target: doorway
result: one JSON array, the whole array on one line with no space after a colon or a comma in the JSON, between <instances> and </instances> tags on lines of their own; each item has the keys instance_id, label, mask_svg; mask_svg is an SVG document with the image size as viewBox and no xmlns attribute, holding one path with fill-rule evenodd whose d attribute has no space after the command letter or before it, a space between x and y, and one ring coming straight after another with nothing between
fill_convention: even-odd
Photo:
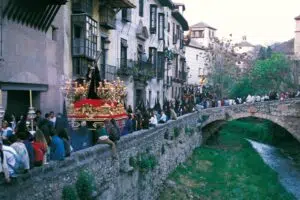
<instances>
[{"instance_id":1,"label":"doorway","mask_svg":"<svg viewBox=\"0 0 300 200\"><path fill-rule=\"evenodd\" d=\"M28 112L30 105L29 91L24 91L10 90L6 92L8 93L7 102L6 113L9 114L13 114L16 116L20 116ZM39 108L40 98L40 92L33 91L32 94L33 103L33 107L38 108Z\"/></svg>"}]
</instances>

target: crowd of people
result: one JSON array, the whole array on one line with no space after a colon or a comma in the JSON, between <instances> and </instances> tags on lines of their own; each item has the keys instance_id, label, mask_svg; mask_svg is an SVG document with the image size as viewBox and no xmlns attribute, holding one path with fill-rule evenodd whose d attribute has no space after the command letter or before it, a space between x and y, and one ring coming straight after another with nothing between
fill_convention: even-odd
<instances>
[{"instance_id":1,"label":"crowd of people","mask_svg":"<svg viewBox=\"0 0 300 200\"><path fill-rule=\"evenodd\" d=\"M261 102L278 100L282 101L287 99L300 97L300 90L296 91L298 92L279 92L281 93L275 92L270 92L269 94L263 95L250 95L243 97L239 97L232 99L228 98L224 98L220 99L216 98L215 95L207 94L201 95L203 96L196 97L196 109L199 110L214 107L230 106L234 105L243 104L249 104L257 102Z\"/></svg>"},{"instance_id":2,"label":"crowd of people","mask_svg":"<svg viewBox=\"0 0 300 200\"><path fill-rule=\"evenodd\" d=\"M42 118L42 113L38 109L36 118L33 120L34 134L30 133L31 125L25 114L18 119L12 115L4 118L0 132L0 172L7 183L11 182L11 179L16 177L20 174L25 173L32 168L41 166L46 164L51 160L63 160L72 153L71 139L68 132L68 123L67 118L60 114L55 115L54 112L46 113ZM112 150L113 158L117 158L116 147L117 142L121 137L143 129L147 129L155 127L159 124L163 124L170 120L177 120L177 117L198 110L213 107L229 106L237 104L251 103L274 100L284 100L288 98L300 97L300 91L293 93L281 93L271 92L270 94L262 96L255 95L255 96L248 95L247 97L232 99L223 98L225 99L218 100L211 95L198 96L179 99L169 101L165 100L162 107L158 100L152 108L147 107L142 103L138 104L134 112L130 105L126 108L128 116L124 124L121 128L114 119L106 120L102 123L97 124L95 133L96 139L95 144L107 144L111 146ZM86 122L82 121L81 127L87 127Z\"/></svg>"},{"instance_id":3,"label":"crowd of people","mask_svg":"<svg viewBox=\"0 0 300 200\"><path fill-rule=\"evenodd\" d=\"M0 171L6 183L11 182L11 179L17 177L19 174L26 173L32 168L41 166L47 164L49 160L64 160L64 158L70 156L71 151L70 140L67 130L67 124L60 113L56 117L54 112L46 113L43 118L41 111L36 111L37 117L33 120L35 133L34 134L30 133L30 123L27 119L26 115L21 116L17 120L13 115L4 117L0 133Z\"/></svg>"}]
</instances>

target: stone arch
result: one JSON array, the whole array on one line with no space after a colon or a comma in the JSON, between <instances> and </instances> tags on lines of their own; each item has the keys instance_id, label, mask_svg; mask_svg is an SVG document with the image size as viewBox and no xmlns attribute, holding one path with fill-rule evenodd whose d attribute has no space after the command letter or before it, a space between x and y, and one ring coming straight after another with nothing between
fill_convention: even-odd
<instances>
[{"instance_id":1,"label":"stone arch","mask_svg":"<svg viewBox=\"0 0 300 200\"><path fill-rule=\"evenodd\" d=\"M214 123L216 126L220 126L220 124L226 122L241 119L250 117L254 117L262 119L268 120L278 125L288 131L293 137L299 141L300 141L300 139L296 131L290 126L281 119L280 118L280 117L270 115L262 113L255 113L244 112L240 113L235 113L231 115L228 116L230 117L225 116L221 117L211 117L206 121L202 124L202 129L203 129L208 126L212 126Z\"/></svg>"}]
</instances>

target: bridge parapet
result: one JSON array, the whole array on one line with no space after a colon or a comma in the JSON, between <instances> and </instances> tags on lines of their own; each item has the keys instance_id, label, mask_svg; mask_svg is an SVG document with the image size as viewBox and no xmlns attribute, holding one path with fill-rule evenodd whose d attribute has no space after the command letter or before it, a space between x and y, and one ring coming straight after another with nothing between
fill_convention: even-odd
<instances>
[{"instance_id":1,"label":"bridge parapet","mask_svg":"<svg viewBox=\"0 0 300 200\"><path fill-rule=\"evenodd\" d=\"M245 104L230 106L204 109L199 112L199 116L203 128L209 124L222 121L228 121L243 118L251 117L255 117L264 119L269 120L281 126L291 133L292 135L300 141L300 101L299 97L294 99L283 101L273 101L261 102L250 104Z\"/></svg>"}]
</instances>

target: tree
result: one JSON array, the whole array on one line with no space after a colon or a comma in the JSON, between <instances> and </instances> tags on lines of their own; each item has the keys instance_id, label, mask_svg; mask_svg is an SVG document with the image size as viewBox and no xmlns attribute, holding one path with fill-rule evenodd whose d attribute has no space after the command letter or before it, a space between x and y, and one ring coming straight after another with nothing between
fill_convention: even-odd
<instances>
[{"instance_id":1,"label":"tree","mask_svg":"<svg viewBox=\"0 0 300 200\"><path fill-rule=\"evenodd\" d=\"M266 50L266 58L271 58L272 54L272 50L270 46L268 46L268 48Z\"/></svg>"},{"instance_id":2,"label":"tree","mask_svg":"<svg viewBox=\"0 0 300 200\"><path fill-rule=\"evenodd\" d=\"M249 94L254 95L264 95L269 93L272 91L285 91L292 88L295 88L295 86L292 82L291 63L285 56L281 54L272 54L270 57L264 60L257 60L254 65L250 72L240 79L232 88L230 93L232 97L244 97Z\"/></svg>"},{"instance_id":3,"label":"tree","mask_svg":"<svg viewBox=\"0 0 300 200\"><path fill-rule=\"evenodd\" d=\"M265 60L266 58L266 48L265 47L261 47L258 54L257 59L260 60Z\"/></svg>"}]
</instances>

